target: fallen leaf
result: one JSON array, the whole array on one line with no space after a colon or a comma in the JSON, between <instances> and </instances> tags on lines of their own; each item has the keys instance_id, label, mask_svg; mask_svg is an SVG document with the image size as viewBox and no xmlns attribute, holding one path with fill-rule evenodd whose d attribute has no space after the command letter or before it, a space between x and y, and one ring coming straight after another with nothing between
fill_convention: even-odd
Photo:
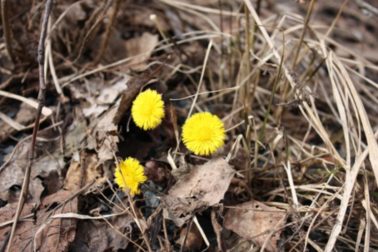
<instances>
[{"instance_id":1,"label":"fallen leaf","mask_svg":"<svg viewBox=\"0 0 378 252\"><path fill-rule=\"evenodd\" d=\"M117 125L120 123L126 112L131 106L133 101L142 88L146 83L150 80L142 76L137 76L132 78L131 78L127 84L127 89L122 92L121 99L120 103L118 107L118 110L112 122Z\"/></svg>"},{"instance_id":2,"label":"fallen leaf","mask_svg":"<svg viewBox=\"0 0 378 252\"><path fill-rule=\"evenodd\" d=\"M44 190L43 181L51 175L49 174L61 174L61 171L64 165L63 155L58 147L60 142L59 139L59 133L52 130L39 133L39 139L49 139L49 141L37 141L36 148L37 157L32 167L29 188L29 196L28 200L39 201L43 190ZM0 199L9 203L17 201L18 195L13 195L18 192L13 189L21 187L24 176L24 172L29 163L28 153L30 148L30 144L31 138L19 142L12 153L8 156L4 165L0 169L0 174L1 178L0 185Z\"/></svg>"},{"instance_id":3,"label":"fallen leaf","mask_svg":"<svg viewBox=\"0 0 378 252\"><path fill-rule=\"evenodd\" d=\"M277 241L279 240L282 228L286 219L286 212L275 207L271 207L257 201L254 200L234 206L227 211L224 221L224 227L236 233L243 238L253 241L257 245L261 247L265 244L265 249L268 251L278 251L277 246Z\"/></svg>"},{"instance_id":4,"label":"fallen leaf","mask_svg":"<svg viewBox=\"0 0 378 252\"><path fill-rule=\"evenodd\" d=\"M116 153L118 146L119 138L117 134L117 130L118 126L116 124L112 123L114 118L117 113L118 108L119 104L119 99L117 104L107 111L96 121L95 119L90 126L92 129L91 133L88 137L88 143L87 148L95 150L97 152L99 159L99 165L109 160L113 160L115 151Z\"/></svg>"},{"instance_id":5,"label":"fallen leaf","mask_svg":"<svg viewBox=\"0 0 378 252\"><path fill-rule=\"evenodd\" d=\"M42 216L38 217L40 227L35 236L35 246L38 251L67 251L70 244L75 239L77 221L74 219L52 219L48 218L53 214L70 213L76 213L78 209L78 198L75 197L69 201L73 193L69 191L62 190L54 194L47 196L42 202L42 207L46 207L42 211L40 210ZM57 210L50 210L51 207L58 203L63 205ZM21 233L19 239L26 237ZM14 244L18 244L15 239ZM67 203L66 200L69 200Z\"/></svg>"},{"instance_id":6,"label":"fallen leaf","mask_svg":"<svg viewBox=\"0 0 378 252\"><path fill-rule=\"evenodd\" d=\"M61 190L56 193L50 195L43 199L38 209L37 209L34 221L29 216L29 221L20 221L17 227L10 251L33 251L34 249L37 251L68 251L69 244L74 240L76 231L76 220L72 219L51 219L50 216L60 213L77 212L77 197L70 199L73 193L65 190ZM17 203L12 203L0 209L0 223L11 220L17 208ZM4 241L11 229L11 225L0 227L0 237ZM25 206L21 215L21 219L32 212L34 204L28 202Z\"/></svg>"},{"instance_id":7,"label":"fallen leaf","mask_svg":"<svg viewBox=\"0 0 378 252\"><path fill-rule=\"evenodd\" d=\"M98 97L86 97L86 99L90 104L90 106L83 109L84 115L89 118L96 118L109 109L109 107L115 103L117 99L127 88L127 83L130 77L125 76L125 77L117 81L113 85L102 88L98 90Z\"/></svg>"},{"instance_id":8,"label":"fallen leaf","mask_svg":"<svg viewBox=\"0 0 378 252\"><path fill-rule=\"evenodd\" d=\"M130 39L125 42L126 51L128 56L131 57L135 56L128 65L131 66L131 69L137 71L141 71L146 70L147 66L145 63L150 57L154 49L157 46L158 42L158 37L159 36L146 32L142 34L142 36Z\"/></svg>"},{"instance_id":9,"label":"fallen leaf","mask_svg":"<svg viewBox=\"0 0 378 252\"><path fill-rule=\"evenodd\" d=\"M99 95L96 99L97 104L101 104L106 105L113 104L114 102L119 96L123 91L127 89L127 84L130 78L126 75L121 79L115 82L115 84L109 87L107 87L102 89L100 94Z\"/></svg>"},{"instance_id":10,"label":"fallen leaf","mask_svg":"<svg viewBox=\"0 0 378 252\"><path fill-rule=\"evenodd\" d=\"M180 178L176 184L169 190L169 194L162 199L166 207L164 214L166 218L172 219L179 227L187 221L194 212L207 207L216 205L223 199L224 195L228 188L235 172L233 168L223 159L219 158L208 162L203 165L195 167L187 174Z\"/></svg>"},{"instance_id":11,"label":"fallen leaf","mask_svg":"<svg viewBox=\"0 0 378 252\"><path fill-rule=\"evenodd\" d=\"M100 251L114 251L125 250L129 244L129 240L125 237L130 237L133 230L132 226L133 220L132 216L125 214L121 215L118 215L107 220L107 222L100 220L80 220L78 224L77 234L75 239L70 247L70 251L74 252L77 251L83 252Z\"/></svg>"},{"instance_id":12,"label":"fallen leaf","mask_svg":"<svg viewBox=\"0 0 378 252\"><path fill-rule=\"evenodd\" d=\"M72 160L69 168L68 169L64 183L64 189L71 191L75 191L80 189L84 185L91 183L102 177L103 173L101 165L99 165L98 160L97 154L93 153L83 150L77 155L80 156L80 160Z\"/></svg>"},{"instance_id":13,"label":"fallen leaf","mask_svg":"<svg viewBox=\"0 0 378 252\"><path fill-rule=\"evenodd\" d=\"M182 228L180 232L180 236L177 242L177 243L181 245L182 249L182 251L200 251L201 248L204 244L203 239L198 229L194 223L192 223L190 230L188 230L189 228L188 227Z\"/></svg>"}]
</instances>

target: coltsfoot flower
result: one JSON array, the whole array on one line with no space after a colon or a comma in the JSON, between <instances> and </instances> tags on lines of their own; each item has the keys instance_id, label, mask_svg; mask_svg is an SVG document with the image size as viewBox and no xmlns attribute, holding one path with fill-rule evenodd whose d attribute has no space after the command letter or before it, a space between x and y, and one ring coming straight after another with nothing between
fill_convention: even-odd
<instances>
[{"instance_id":1,"label":"coltsfoot flower","mask_svg":"<svg viewBox=\"0 0 378 252\"><path fill-rule=\"evenodd\" d=\"M133 102L131 111L132 117L136 125L144 130L148 130L156 128L162 121L165 114L164 109L164 103L160 94L154 90L148 89L139 94Z\"/></svg>"},{"instance_id":2,"label":"coltsfoot flower","mask_svg":"<svg viewBox=\"0 0 378 252\"><path fill-rule=\"evenodd\" d=\"M196 155L211 155L224 145L225 135L225 131L223 123L219 117L208 112L201 112L191 116L191 117L187 119L183 126L183 130L182 135L183 141L186 147Z\"/></svg>"},{"instance_id":3,"label":"coltsfoot flower","mask_svg":"<svg viewBox=\"0 0 378 252\"><path fill-rule=\"evenodd\" d=\"M137 159L129 157L119 163L115 170L115 181L118 186L124 191L129 190L131 195L135 195L140 193L139 186L141 184L147 180L147 178L144 173L144 168Z\"/></svg>"}]
</instances>

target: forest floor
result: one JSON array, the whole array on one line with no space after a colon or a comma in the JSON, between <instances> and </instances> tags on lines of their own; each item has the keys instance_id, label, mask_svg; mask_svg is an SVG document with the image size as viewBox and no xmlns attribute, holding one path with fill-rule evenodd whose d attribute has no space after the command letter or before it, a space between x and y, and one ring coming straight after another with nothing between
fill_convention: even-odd
<instances>
[{"instance_id":1,"label":"forest floor","mask_svg":"<svg viewBox=\"0 0 378 252\"><path fill-rule=\"evenodd\" d=\"M378 30L378 1L252 0L126 0L54 0L48 23L41 22L47 1L24 0L2 1L0 37L0 251L378 251ZM203 111L211 112L222 120L226 134L224 145L210 156L195 155L182 141L182 127L189 115ZM163 95L165 115L159 127L146 131L137 127L131 115L131 107L138 94L147 89L152 89ZM114 180L115 169L128 156L141 161L147 180L140 187L140 194L133 195L119 187ZM38 116L40 84L46 79L45 105ZM45 48L40 64L37 60L38 44ZM45 23L47 35L44 43L38 42Z\"/></svg>"}]
</instances>

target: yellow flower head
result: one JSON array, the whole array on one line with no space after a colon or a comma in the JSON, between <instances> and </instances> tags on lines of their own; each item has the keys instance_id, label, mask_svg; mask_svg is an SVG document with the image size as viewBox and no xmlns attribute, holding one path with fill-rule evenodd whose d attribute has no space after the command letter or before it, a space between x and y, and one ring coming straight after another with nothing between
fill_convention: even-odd
<instances>
[{"instance_id":1,"label":"yellow flower head","mask_svg":"<svg viewBox=\"0 0 378 252\"><path fill-rule=\"evenodd\" d=\"M147 178L144 174L144 167L140 164L138 160L130 157L119 163L115 171L115 181L119 187L123 190L125 190L129 189L131 195L135 195L140 193L139 186L139 185L147 180Z\"/></svg>"},{"instance_id":2,"label":"yellow flower head","mask_svg":"<svg viewBox=\"0 0 378 252\"><path fill-rule=\"evenodd\" d=\"M193 115L187 119L183 126L183 131L182 135L185 146L191 151L197 155L209 155L213 153L222 146L223 146L225 138L225 132L224 125L220 118L208 112L202 112Z\"/></svg>"},{"instance_id":3,"label":"yellow flower head","mask_svg":"<svg viewBox=\"0 0 378 252\"><path fill-rule=\"evenodd\" d=\"M154 90L148 89L139 94L133 102L131 111L132 117L136 125L141 128L145 130L153 129L157 127L161 123L165 113L164 110L164 103L161 95Z\"/></svg>"}]
</instances>

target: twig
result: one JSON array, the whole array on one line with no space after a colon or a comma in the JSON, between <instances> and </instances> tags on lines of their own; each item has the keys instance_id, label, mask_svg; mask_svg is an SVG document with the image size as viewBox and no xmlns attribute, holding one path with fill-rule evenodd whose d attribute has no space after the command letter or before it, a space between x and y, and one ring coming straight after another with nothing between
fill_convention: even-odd
<instances>
[{"instance_id":1,"label":"twig","mask_svg":"<svg viewBox=\"0 0 378 252\"><path fill-rule=\"evenodd\" d=\"M15 54L14 56L11 44L11 31L9 23L8 15L7 0L1 0L1 19L3 30L4 39L6 48L9 56L12 62L15 63L16 61Z\"/></svg>"},{"instance_id":2,"label":"twig","mask_svg":"<svg viewBox=\"0 0 378 252\"><path fill-rule=\"evenodd\" d=\"M150 246L148 238L145 233L145 228L143 228L138 218L139 218L135 209L134 202L131 195L128 192L128 197L127 197L129 201L130 207L134 216L134 220L139 228L143 239L146 244L147 248L149 252L152 252L151 246Z\"/></svg>"},{"instance_id":3,"label":"twig","mask_svg":"<svg viewBox=\"0 0 378 252\"><path fill-rule=\"evenodd\" d=\"M100 61L102 58L104 53L107 48L109 40L111 33L112 28L118 12L121 0L116 0L113 8L112 15L111 13L110 19L107 26L106 25L106 30L104 36L104 37L101 43L100 50L95 59L93 63L93 65L97 65Z\"/></svg>"},{"instance_id":4,"label":"twig","mask_svg":"<svg viewBox=\"0 0 378 252\"><path fill-rule=\"evenodd\" d=\"M193 220L205 243L207 247L206 249L210 247L210 243L207 237L200 224L196 216L194 216Z\"/></svg>"},{"instance_id":5,"label":"twig","mask_svg":"<svg viewBox=\"0 0 378 252\"><path fill-rule=\"evenodd\" d=\"M188 224L187 229L185 234L184 239L181 245L181 247L179 252L183 252L184 250L188 235L192 227L193 219L190 219L189 223Z\"/></svg>"},{"instance_id":6,"label":"twig","mask_svg":"<svg viewBox=\"0 0 378 252\"><path fill-rule=\"evenodd\" d=\"M87 43L89 39L94 33L98 27L98 26L103 19L105 15L105 14L110 7L112 1L105 1L107 2L103 2L103 4L97 8L88 20L87 22L89 27L84 27L84 31L79 38L78 43L79 46L74 50L78 52L77 53L73 53L77 56L76 57L73 61L74 62L78 61L80 58L84 49L85 44Z\"/></svg>"},{"instance_id":7,"label":"twig","mask_svg":"<svg viewBox=\"0 0 378 252\"><path fill-rule=\"evenodd\" d=\"M38 54L37 58L39 67L39 86L38 101L39 103L36 117L32 135L32 139L30 148L29 153L29 162L26 168L21 192L12 227L6 251L10 251L11 244L16 230L17 224L19 218L28 194L28 190L32 165L34 160L36 139L39 128L39 124L42 110L45 101L45 97L46 85L44 77L44 65L45 43L46 38L48 21L51 11L53 3L53 0L46 0L45 10L42 21L42 25L39 43L38 48Z\"/></svg>"}]
</instances>

